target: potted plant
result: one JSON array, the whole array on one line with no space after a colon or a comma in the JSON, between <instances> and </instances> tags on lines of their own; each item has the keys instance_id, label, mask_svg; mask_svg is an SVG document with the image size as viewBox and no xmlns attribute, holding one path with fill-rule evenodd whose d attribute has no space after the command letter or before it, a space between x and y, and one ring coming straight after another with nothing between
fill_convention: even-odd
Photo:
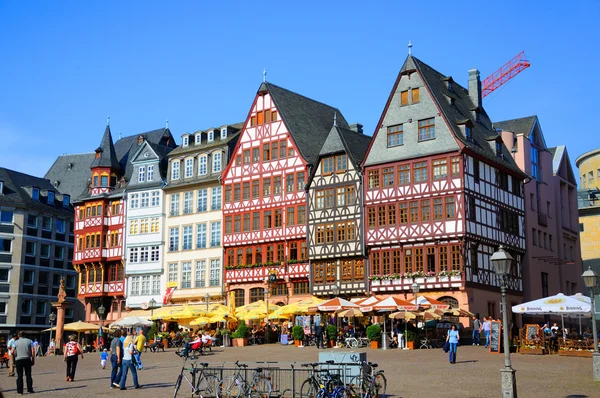
<instances>
[{"instance_id":1,"label":"potted plant","mask_svg":"<svg viewBox=\"0 0 600 398\"><path fill-rule=\"evenodd\" d=\"M162 343L165 348L168 348L168 338L169 334L165 332L162 332L157 334L158 338Z\"/></svg>"},{"instance_id":2,"label":"potted plant","mask_svg":"<svg viewBox=\"0 0 600 398\"><path fill-rule=\"evenodd\" d=\"M294 339L295 346L297 347L301 344L300 343L304 338L304 331L303 327L299 325L295 325L292 329L292 335Z\"/></svg>"},{"instance_id":3,"label":"potted plant","mask_svg":"<svg viewBox=\"0 0 600 398\"><path fill-rule=\"evenodd\" d=\"M413 350L415 349L415 342L417 339L417 333L414 331L409 329L409 330L406 331L406 346L408 349Z\"/></svg>"},{"instance_id":4,"label":"potted plant","mask_svg":"<svg viewBox=\"0 0 600 398\"><path fill-rule=\"evenodd\" d=\"M326 328L326 333L329 340L330 349L331 347L332 349L335 345L337 338L338 331L336 326L332 324L329 324Z\"/></svg>"},{"instance_id":5,"label":"potted plant","mask_svg":"<svg viewBox=\"0 0 600 398\"><path fill-rule=\"evenodd\" d=\"M367 338L370 340L371 344L371 348L375 349L379 348L379 343L381 339L381 328L378 324L374 324L366 328Z\"/></svg>"},{"instance_id":6,"label":"potted plant","mask_svg":"<svg viewBox=\"0 0 600 398\"><path fill-rule=\"evenodd\" d=\"M250 329L249 328L244 321L241 321L237 328L232 334L231 336L233 340L234 344L234 346L244 346L248 345L248 337L250 333Z\"/></svg>"},{"instance_id":7,"label":"potted plant","mask_svg":"<svg viewBox=\"0 0 600 398\"><path fill-rule=\"evenodd\" d=\"M148 340L150 341L154 340L158 332L155 321L153 322L151 327L148 332Z\"/></svg>"}]
</instances>

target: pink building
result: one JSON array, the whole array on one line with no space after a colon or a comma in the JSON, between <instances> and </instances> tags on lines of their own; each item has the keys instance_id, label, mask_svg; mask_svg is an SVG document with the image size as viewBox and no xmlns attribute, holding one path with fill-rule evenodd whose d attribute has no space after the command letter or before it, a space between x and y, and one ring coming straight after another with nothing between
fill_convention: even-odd
<instances>
[{"instance_id":1,"label":"pink building","mask_svg":"<svg viewBox=\"0 0 600 398\"><path fill-rule=\"evenodd\" d=\"M579 240L576 181L565 146L548 148L537 116L522 118L494 123L494 127L501 132L503 140L518 166L532 178L525 185L525 215L527 250L523 260L523 284L524 300L527 301L560 293L571 295L584 290L579 278L583 273Z\"/></svg>"}]
</instances>

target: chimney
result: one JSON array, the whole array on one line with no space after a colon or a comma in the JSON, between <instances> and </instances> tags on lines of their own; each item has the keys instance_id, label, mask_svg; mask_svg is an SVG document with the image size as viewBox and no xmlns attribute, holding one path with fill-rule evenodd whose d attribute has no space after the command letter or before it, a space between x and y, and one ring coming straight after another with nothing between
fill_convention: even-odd
<instances>
[{"instance_id":1,"label":"chimney","mask_svg":"<svg viewBox=\"0 0 600 398\"><path fill-rule=\"evenodd\" d=\"M477 108L481 108L482 106L481 84L479 71L476 69L470 69L469 72L468 89L469 95L473 103Z\"/></svg>"},{"instance_id":2,"label":"chimney","mask_svg":"<svg viewBox=\"0 0 600 398\"><path fill-rule=\"evenodd\" d=\"M361 134L363 134L363 125L359 123L354 123L356 124L352 124L349 126L351 130L357 132Z\"/></svg>"}]
</instances>

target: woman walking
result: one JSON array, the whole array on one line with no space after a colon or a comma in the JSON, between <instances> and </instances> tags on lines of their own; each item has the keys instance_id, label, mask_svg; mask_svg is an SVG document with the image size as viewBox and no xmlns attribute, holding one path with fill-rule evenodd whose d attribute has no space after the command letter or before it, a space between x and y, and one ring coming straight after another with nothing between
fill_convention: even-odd
<instances>
[{"instance_id":1,"label":"woman walking","mask_svg":"<svg viewBox=\"0 0 600 398\"><path fill-rule=\"evenodd\" d=\"M81 347L77 341L75 335L70 335L69 338L70 341L66 343L64 353L64 360L67 364L66 371L66 382L73 382L77 365L78 359L79 354L83 360L83 351Z\"/></svg>"},{"instance_id":2,"label":"woman walking","mask_svg":"<svg viewBox=\"0 0 600 398\"><path fill-rule=\"evenodd\" d=\"M448 332L447 338L446 340L449 344L449 362L452 364L456 363L456 356L458 343L460 338L459 333L454 324L452 323L451 328Z\"/></svg>"},{"instance_id":3,"label":"woman walking","mask_svg":"<svg viewBox=\"0 0 600 398\"><path fill-rule=\"evenodd\" d=\"M135 352L135 346L133 343L133 335L129 335L125 338L123 346L124 348L124 353L122 363L122 374L119 387L120 387L120 390L126 390L126 382L128 371L131 371L133 379L134 387L136 389L142 388L141 387L138 382L137 372L136 367L133 360L133 355Z\"/></svg>"}]
</instances>

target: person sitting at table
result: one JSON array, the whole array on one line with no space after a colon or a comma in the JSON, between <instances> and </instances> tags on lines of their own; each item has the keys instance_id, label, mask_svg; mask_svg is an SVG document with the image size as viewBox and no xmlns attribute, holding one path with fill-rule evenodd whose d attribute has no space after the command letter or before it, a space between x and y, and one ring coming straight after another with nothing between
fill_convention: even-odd
<instances>
[{"instance_id":1,"label":"person sitting at table","mask_svg":"<svg viewBox=\"0 0 600 398\"><path fill-rule=\"evenodd\" d=\"M583 332L583 339L589 339L593 338L593 334L591 332L589 328L585 328L587 329Z\"/></svg>"}]
</instances>

